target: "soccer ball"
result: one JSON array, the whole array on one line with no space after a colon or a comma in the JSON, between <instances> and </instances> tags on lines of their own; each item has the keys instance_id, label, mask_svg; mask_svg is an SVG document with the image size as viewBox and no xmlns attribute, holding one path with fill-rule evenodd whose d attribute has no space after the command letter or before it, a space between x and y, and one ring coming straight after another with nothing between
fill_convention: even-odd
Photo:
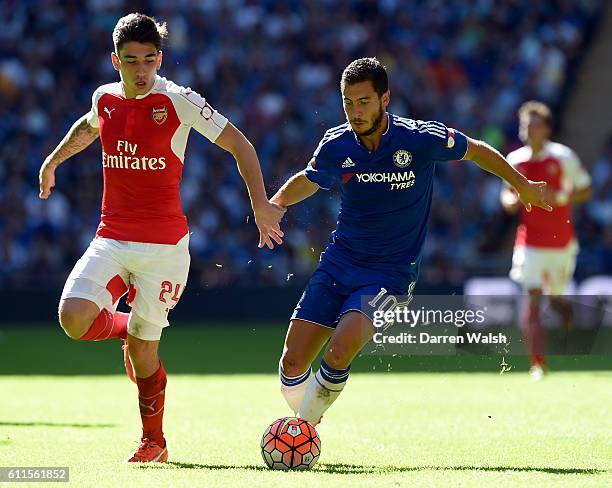
<instances>
[{"instance_id":1,"label":"soccer ball","mask_svg":"<svg viewBox=\"0 0 612 488\"><path fill-rule=\"evenodd\" d=\"M261 454L267 466L274 470L306 470L315 465L319 457L321 448L320 440L316 431L307 421L294 417L285 417L274 421L265 431L261 440Z\"/></svg>"}]
</instances>

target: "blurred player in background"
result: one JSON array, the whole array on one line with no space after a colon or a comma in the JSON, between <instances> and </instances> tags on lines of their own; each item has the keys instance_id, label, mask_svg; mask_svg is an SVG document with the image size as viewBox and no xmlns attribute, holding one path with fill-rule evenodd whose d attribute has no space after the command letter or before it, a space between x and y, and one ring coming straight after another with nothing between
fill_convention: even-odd
<instances>
[{"instance_id":1,"label":"blurred player in background","mask_svg":"<svg viewBox=\"0 0 612 488\"><path fill-rule=\"evenodd\" d=\"M59 306L59 321L68 336L89 342L119 337L128 343L125 358L127 373L137 385L143 432L139 447L128 462L167 461L168 453L162 429L166 374L158 355L158 347L163 328L168 326L167 314L176 304L185 288L190 264L188 225L181 206L180 189L186 142L192 128L233 155L248 189L260 237L259 247L282 242L279 223L284 211L268 201L256 152L246 137L200 95L157 75L162 62L162 41L167 35L166 26L145 15L133 13L120 19L113 31L114 51L111 55L113 66L119 72L121 81L101 86L93 93L91 110L77 121L57 147L45 160L40 169L40 198L48 198L55 183L55 170L59 164L86 148L97 138L101 138L104 185L101 221L94 239L67 279ZM126 292L132 309L130 315L116 311L117 302Z\"/></svg>"},{"instance_id":2,"label":"blurred player in background","mask_svg":"<svg viewBox=\"0 0 612 488\"><path fill-rule=\"evenodd\" d=\"M314 194L320 188L328 189L337 184L341 185L342 197L336 230L331 235L328 245L291 318L279 367L282 393L293 412L314 425L339 395L347 381L352 360L374 334L373 315L392 296L410 294L416 282L431 204L435 163L441 161L470 159L484 169L503 178L519 191L521 201L530 211L532 205L550 209L544 199L545 183L530 181L513 168L500 154L486 143L472 139L440 122L426 122L404 118L387 112L390 96L386 70L375 57L354 60L343 72L340 86L347 122L326 132L306 168L289 179L271 200L284 208L295 204ZM327 341L320 368L314 376L310 365Z\"/></svg>"},{"instance_id":3,"label":"blurred player in background","mask_svg":"<svg viewBox=\"0 0 612 488\"><path fill-rule=\"evenodd\" d=\"M551 111L544 103L529 100L519 108L519 136L525 145L509 154L507 160L528 179L546 181L546 199L553 207L553 211L546 213L539 209L529 212L521 211L512 261L511 278L521 284L529 295L529 302L523 322L523 330L531 362L530 375L535 379L541 379L546 369L546 362L544 354L544 334L540 314L542 295L550 295L550 305L562 316L563 332L566 338L572 321L572 305L562 297L574 272L578 246L572 222L572 205L585 202L592 195L590 178L577 156L570 148L550 140L552 125ZM501 190L501 203L509 213L517 213L520 204L516 190L506 185Z\"/></svg>"}]
</instances>

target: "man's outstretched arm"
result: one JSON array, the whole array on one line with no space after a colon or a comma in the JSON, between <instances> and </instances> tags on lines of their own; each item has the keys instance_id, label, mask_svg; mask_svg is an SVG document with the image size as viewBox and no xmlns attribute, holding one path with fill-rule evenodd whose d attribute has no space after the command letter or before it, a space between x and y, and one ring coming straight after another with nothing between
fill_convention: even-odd
<instances>
[{"instance_id":1,"label":"man's outstretched arm","mask_svg":"<svg viewBox=\"0 0 612 488\"><path fill-rule=\"evenodd\" d=\"M84 115L76 121L63 139L42 164L39 173L39 184L40 190L39 197L42 199L47 199L51 193L51 189L55 184L55 168L74 155L88 147L93 141L99 137L99 129L91 126L88 122L90 115L89 113Z\"/></svg>"},{"instance_id":2,"label":"man's outstretched arm","mask_svg":"<svg viewBox=\"0 0 612 488\"><path fill-rule=\"evenodd\" d=\"M498 176L506 181L518 192L520 200L529 212L534 205L548 211L552 211L552 207L545 201L545 196L546 182L534 182L527 179L511 165L508 162L501 154L486 142L473 139L468 137L468 144L467 151L463 159L473 161L483 169Z\"/></svg>"},{"instance_id":3,"label":"man's outstretched arm","mask_svg":"<svg viewBox=\"0 0 612 488\"><path fill-rule=\"evenodd\" d=\"M284 208L297 203L313 195L319 188L319 186L311 181L305 176L305 172L301 171L290 178L277 192L271 199L272 202Z\"/></svg>"},{"instance_id":4,"label":"man's outstretched arm","mask_svg":"<svg viewBox=\"0 0 612 488\"><path fill-rule=\"evenodd\" d=\"M248 191L257 227L260 233L259 247L266 245L272 250L274 243L282 244L283 233L280 228L280 222L285 210L275 206L267 197L260 165L256 150L244 134L229 122L215 141L215 144L232 154L237 164L239 172L243 179Z\"/></svg>"}]
</instances>

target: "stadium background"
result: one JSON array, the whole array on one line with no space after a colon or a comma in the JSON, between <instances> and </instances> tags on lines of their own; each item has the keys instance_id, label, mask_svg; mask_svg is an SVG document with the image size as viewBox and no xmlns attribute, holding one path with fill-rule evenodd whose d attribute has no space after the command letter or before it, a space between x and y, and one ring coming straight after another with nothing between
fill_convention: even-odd
<instances>
[{"instance_id":1,"label":"stadium background","mask_svg":"<svg viewBox=\"0 0 612 488\"><path fill-rule=\"evenodd\" d=\"M256 145L270 193L305 164L325 129L344 120L337 83L342 69L354 57L377 55L390 68L393 112L410 117L442 120L507 152L518 146L515 111L520 102L534 97L548 102L556 112L555 138L575 148L593 176L594 199L574 212L581 248L575 279L581 283L612 273L612 121L609 102L612 77L612 3L608 0L489 0L249 1L0 0L0 289L3 306L0 316L0 466L69 466L73 486L241 486L360 487L437 486L612 486L610 335L604 348L600 336L588 338L603 355L550 357L551 375L538 384L528 382L526 356L473 355L393 357L365 355L354 362L348 387L319 428L324 452L314 471L307 473L269 473L262 465L258 443L266 424L289 413L279 392L276 369L288 316L332 229L339 200L326 191L291 209L285 224L286 244L273 252L256 249L257 238L243 186L231 157L195 134L189 141L183 185L184 206L191 224L193 265L188 288L159 347L169 378L164 419L172 457L166 466L131 467L121 464L141 432L134 387L125 377L119 340L87 344L66 338L57 324L56 307L64 280L93 235L98 221L102 185L99 142L60 167L54 195L46 202L38 200L38 166L75 120L89 109L91 93L98 85L118 79L110 64L111 32L119 16L140 9L169 23L170 35L161 74L198 91L239 126ZM466 162L438 165L436 191L419 293L461 293L475 277L504 278L509 268L515 220L504 215L498 203L499 181Z\"/></svg>"},{"instance_id":2,"label":"stadium background","mask_svg":"<svg viewBox=\"0 0 612 488\"><path fill-rule=\"evenodd\" d=\"M98 85L118 79L110 63L111 32L119 16L138 9L169 23L170 36L160 74L198 91L245 132L257 148L270 195L288 176L304 167L325 129L344 120L338 85L340 72L352 58L376 54L388 67L391 81L391 111L412 118L437 119L491 143L505 154L518 146L516 108L531 97L548 102L555 112L555 139L575 147L593 177L594 199L574 212L581 248L575 277L578 282L594 275L612 275L612 124L593 115L608 92L590 91L590 69L611 34L604 27L611 7L604 0L567 0L536 2L479 0L451 2L429 1L226 1L125 2L118 0L74 2L2 0L0 11L0 285L7 306L0 324L43 322L47 328L55 321L57 301L67 274L92 238L98 222L102 185L99 142L66 163L57 171L57 185L49 201L39 201L37 174L43 158L52 150L76 118L89 110L91 93ZM231 157L196 134L189 141L182 187L183 204L191 226L192 265L187 293L171 316L175 321L210 324L227 318L246 326L255 322L282 327L315 265L336 219L338 195L321 191L315 197L290 209L284 225L286 243L276 250L259 250L246 192ZM509 269L516 220L505 215L498 201L500 181L467 162L438 164L434 200L418 293L462 293L466 280L479 276L503 277ZM583 130L577 138L572 124L577 118ZM611 59L612 43L608 42L607 59Z\"/></svg>"}]
</instances>

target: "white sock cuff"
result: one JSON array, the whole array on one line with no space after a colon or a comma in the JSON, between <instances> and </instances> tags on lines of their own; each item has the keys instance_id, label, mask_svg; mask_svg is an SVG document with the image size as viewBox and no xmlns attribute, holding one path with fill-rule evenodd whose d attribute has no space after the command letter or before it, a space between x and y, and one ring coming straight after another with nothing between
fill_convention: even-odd
<instances>
[{"instance_id":1,"label":"white sock cuff","mask_svg":"<svg viewBox=\"0 0 612 488\"><path fill-rule=\"evenodd\" d=\"M283 372L281 367L279 365L279 377L283 386L284 387L289 388L296 387L306 382L310 377L312 373L312 369L313 368L309 367L306 372L300 375L293 377L286 376Z\"/></svg>"},{"instance_id":2,"label":"white sock cuff","mask_svg":"<svg viewBox=\"0 0 612 488\"><path fill-rule=\"evenodd\" d=\"M333 392L338 392L342 391L345 385L348 378L341 382L334 382L328 381L322 374L320 369L314 376L316 381L321 387Z\"/></svg>"}]
</instances>

